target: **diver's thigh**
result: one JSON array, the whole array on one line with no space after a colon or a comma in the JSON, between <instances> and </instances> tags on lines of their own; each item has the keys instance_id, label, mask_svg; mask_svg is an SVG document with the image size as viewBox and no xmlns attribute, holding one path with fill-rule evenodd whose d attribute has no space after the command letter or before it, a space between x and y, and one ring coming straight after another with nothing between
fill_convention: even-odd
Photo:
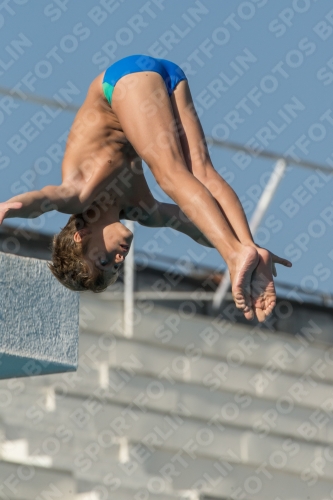
<instances>
[{"instance_id":1,"label":"diver's thigh","mask_svg":"<svg viewBox=\"0 0 333 500\"><path fill-rule=\"evenodd\" d=\"M115 87L112 99L112 107L127 138L138 154L151 168L160 165L173 163L185 165L182 148L175 125L175 118L172 105L162 77L157 73L148 71L124 76Z\"/></svg>"},{"instance_id":2,"label":"diver's thigh","mask_svg":"<svg viewBox=\"0 0 333 500\"><path fill-rule=\"evenodd\" d=\"M183 152L188 167L196 177L207 168L212 168L211 162L205 139L204 133L199 119L196 113L189 87L188 82L184 80L179 83L170 97L174 114L179 124L179 135Z\"/></svg>"}]
</instances>

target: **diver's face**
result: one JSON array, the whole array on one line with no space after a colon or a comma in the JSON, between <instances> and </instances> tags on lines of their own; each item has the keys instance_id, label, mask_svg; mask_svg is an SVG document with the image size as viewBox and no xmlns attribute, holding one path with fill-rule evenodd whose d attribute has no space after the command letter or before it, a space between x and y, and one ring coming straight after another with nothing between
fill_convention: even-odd
<instances>
[{"instance_id":1,"label":"diver's face","mask_svg":"<svg viewBox=\"0 0 333 500\"><path fill-rule=\"evenodd\" d=\"M128 253L133 239L133 233L125 226L120 222L114 222L104 227L90 225L91 233L87 252L86 256L92 264L98 269L107 272L111 274L117 272L123 264Z\"/></svg>"}]
</instances>

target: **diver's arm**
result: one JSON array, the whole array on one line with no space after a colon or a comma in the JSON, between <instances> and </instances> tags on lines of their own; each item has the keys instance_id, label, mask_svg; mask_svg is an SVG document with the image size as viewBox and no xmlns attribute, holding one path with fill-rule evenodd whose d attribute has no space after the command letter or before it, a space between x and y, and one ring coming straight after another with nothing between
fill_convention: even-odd
<instances>
[{"instance_id":1,"label":"diver's arm","mask_svg":"<svg viewBox=\"0 0 333 500\"><path fill-rule=\"evenodd\" d=\"M201 245L214 248L212 244L207 239L199 229L193 224L179 207L179 205L159 202L155 199L156 205L156 209L151 214L151 215L142 220L138 220L139 224L149 227L168 227L185 234Z\"/></svg>"},{"instance_id":2,"label":"diver's arm","mask_svg":"<svg viewBox=\"0 0 333 500\"><path fill-rule=\"evenodd\" d=\"M32 191L18 195L0 204L0 225L4 219L16 217L23 218L35 218L47 212L54 210L67 214L79 213L82 207L77 196L64 185L56 186L49 185L38 191Z\"/></svg>"}]
</instances>

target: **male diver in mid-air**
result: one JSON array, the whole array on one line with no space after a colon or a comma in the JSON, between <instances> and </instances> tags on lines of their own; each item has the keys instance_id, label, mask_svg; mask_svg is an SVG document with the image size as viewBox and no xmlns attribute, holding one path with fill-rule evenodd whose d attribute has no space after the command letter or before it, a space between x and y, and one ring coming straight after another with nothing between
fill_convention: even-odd
<instances>
[{"instance_id":1,"label":"male diver in mid-air","mask_svg":"<svg viewBox=\"0 0 333 500\"><path fill-rule=\"evenodd\" d=\"M276 275L275 262L290 267L291 263L257 246L254 242L242 207L236 194L214 169L208 152L200 122L196 114L185 74L177 65L169 61L141 55L132 55L116 62L91 83L85 100L74 120L68 139L62 165L62 183L58 186L46 186L40 190L18 195L0 205L0 224L7 217L36 217L51 210L72 214L67 224L54 239L51 271L64 286L77 291L88 290L99 292L115 281L130 247L133 235L119 219L135 220L140 224L150 227L170 226L184 233L204 245L216 248L226 262L230 273L233 297L236 305L250 321L255 315L259 321L264 321L274 308L276 301L272 272ZM154 199L143 174L142 159L146 162L161 188L176 204L161 203Z\"/></svg>"}]
</instances>

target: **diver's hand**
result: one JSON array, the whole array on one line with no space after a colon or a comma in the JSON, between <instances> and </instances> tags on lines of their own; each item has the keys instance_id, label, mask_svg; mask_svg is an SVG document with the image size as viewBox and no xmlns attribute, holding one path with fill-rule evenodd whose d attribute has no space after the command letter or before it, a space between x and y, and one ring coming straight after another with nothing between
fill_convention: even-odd
<instances>
[{"instance_id":1,"label":"diver's hand","mask_svg":"<svg viewBox=\"0 0 333 500\"><path fill-rule=\"evenodd\" d=\"M292 263L288 260L280 257L274 254L268 250L271 256L272 269L272 273L275 278L277 275L276 267L275 264L279 264L284 266L287 267L292 267ZM254 245L258 248L257 249L263 248L256 244Z\"/></svg>"},{"instance_id":2,"label":"diver's hand","mask_svg":"<svg viewBox=\"0 0 333 500\"><path fill-rule=\"evenodd\" d=\"M4 219L6 218L6 216L10 209L11 210L18 210L22 208L23 204L24 203L18 202L2 202L4 203L0 203L0 224L2 224Z\"/></svg>"},{"instance_id":3,"label":"diver's hand","mask_svg":"<svg viewBox=\"0 0 333 500\"><path fill-rule=\"evenodd\" d=\"M280 264L286 267L292 267L292 263L288 260L280 257L270 252L272 259L272 272L274 277L278 276L277 275L275 264Z\"/></svg>"}]
</instances>

